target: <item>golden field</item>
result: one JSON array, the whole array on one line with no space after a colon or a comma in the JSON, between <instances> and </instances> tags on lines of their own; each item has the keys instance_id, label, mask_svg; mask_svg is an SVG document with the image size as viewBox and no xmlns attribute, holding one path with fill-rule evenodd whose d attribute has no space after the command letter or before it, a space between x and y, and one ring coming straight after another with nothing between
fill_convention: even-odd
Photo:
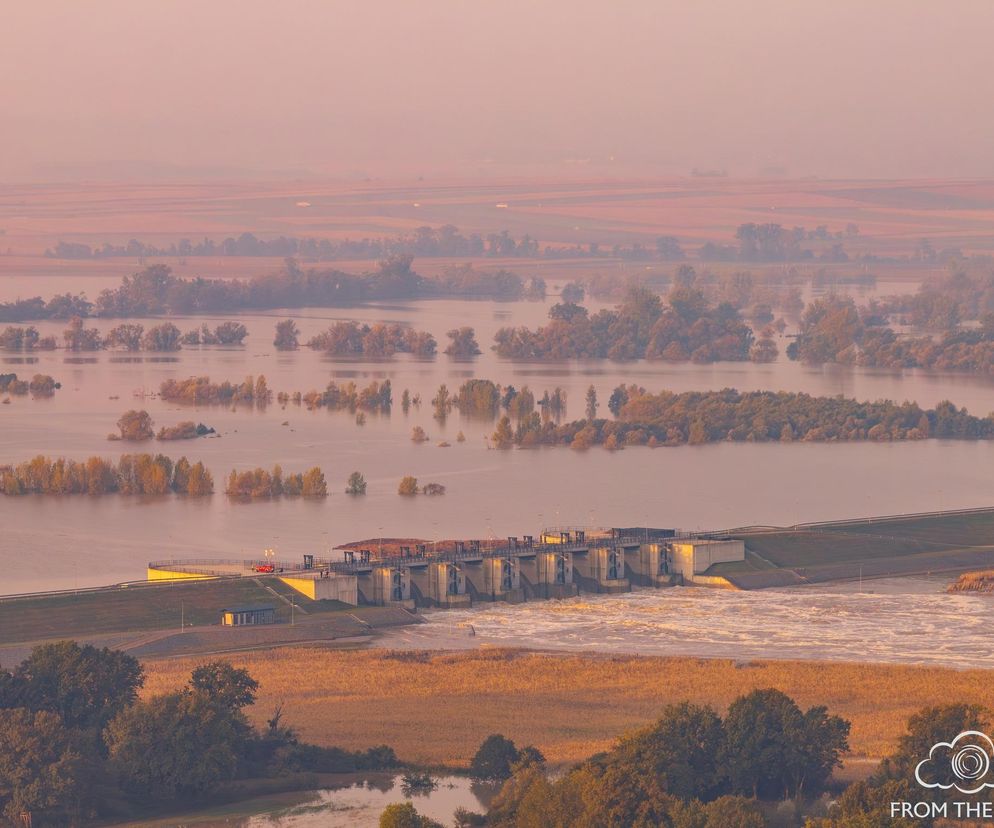
<instances>
[{"instance_id":1,"label":"golden field","mask_svg":"<svg viewBox=\"0 0 994 828\"><path fill-rule=\"evenodd\" d=\"M284 703L285 719L308 741L354 749L389 743L404 761L432 765L465 766L483 737L499 731L520 744L536 744L553 763L571 763L608 747L621 733L652 721L666 704L682 700L710 704L722 712L735 697L756 688L775 687L791 695L801 706L822 705L852 721L852 759L878 759L892 750L909 716L923 706L960 701L994 707L994 685L990 671L887 665L776 661L737 663L729 660L552 654L507 650L481 650L454 653L296 648L225 656L237 666L247 668L261 685L257 704L248 712L255 724L262 725L278 703ZM146 695L179 688L202 659L187 658L146 663Z\"/></svg>"}]
</instances>

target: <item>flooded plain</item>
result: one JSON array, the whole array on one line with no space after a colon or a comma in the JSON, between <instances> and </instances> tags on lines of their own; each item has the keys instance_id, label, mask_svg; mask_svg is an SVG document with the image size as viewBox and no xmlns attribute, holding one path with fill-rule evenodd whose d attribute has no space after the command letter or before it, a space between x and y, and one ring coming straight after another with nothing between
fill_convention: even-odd
<instances>
[{"instance_id":1,"label":"flooded plain","mask_svg":"<svg viewBox=\"0 0 994 828\"><path fill-rule=\"evenodd\" d=\"M454 537L534 534L544 525L649 525L685 528L724 528L759 523L780 525L857 516L989 505L994 499L994 443L933 440L900 444L723 444L676 448L575 451L559 447L506 451L487 448L494 422L452 413L443 424L434 419L429 401L442 382L452 391L474 376L542 393L560 386L568 393L567 419L582 417L586 388L595 386L603 414L611 391L618 383L638 383L650 390L771 389L875 399L914 400L927 407L947 398L977 414L994 410L994 380L967 375L806 366L782 358L773 364L576 361L530 363L500 359L488 350L496 329L504 325L541 325L554 298L542 302L433 301L293 312L305 340L336 320L395 321L431 332L444 348L448 328L472 324L485 353L473 360L396 358L387 360L333 359L307 349L281 354L271 344L278 312L235 315L250 329L244 347L189 347L173 354L39 352L30 354L0 353L0 372L49 373L64 385L50 400L19 397L0 407L0 463L17 463L39 454L76 458L147 449L204 461L214 474L216 494L209 498L103 496L0 498L0 594L89 586L143 578L148 560L205 557L254 557L273 546L283 560L298 561L304 553L324 555L341 542L386 536ZM204 375L231 382L262 373L275 392L321 389L329 382L392 380L395 407L390 415L369 415L361 427L349 413L270 404L266 409L182 406L151 396L165 379ZM247 503L230 501L222 492L230 470L279 464L288 472L322 466L331 495L323 500L290 499ZM157 428L192 419L216 428L220 438L145 444L108 443L118 417L129 408L147 408ZM444 497L401 498L395 492L404 474L448 487ZM343 494L346 477L356 469L367 477L368 495L356 499ZM405 387L426 401L405 415L398 402ZM172 319L183 331L222 320L197 316ZM411 428L421 425L431 440L419 446L410 440ZM65 322L39 323L41 333L61 335ZM90 323L108 330L115 322L100 320Z\"/></svg>"}]
</instances>

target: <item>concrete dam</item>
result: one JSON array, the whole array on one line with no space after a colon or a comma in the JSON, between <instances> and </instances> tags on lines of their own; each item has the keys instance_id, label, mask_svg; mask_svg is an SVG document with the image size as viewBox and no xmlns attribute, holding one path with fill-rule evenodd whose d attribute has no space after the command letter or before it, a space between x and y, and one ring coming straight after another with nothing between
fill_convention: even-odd
<instances>
[{"instance_id":1,"label":"concrete dam","mask_svg":"<svg viewBox=\"0 0 994 828\"><path fill-rule=\"evenodd\" d=\"M745 541L717 535L679 535L675 530L640 528L546 530L538 536L509 537L503 541L451 541L440 551L434 543L393 544L385 554L381 547L374 555L375 542L365 541L337 548L341 559L323 559L307 554L301 563L278 562L270 549L263 560L184 560L149 562L148 578L155 581L234 577L277 578L311 600L335 600L354 605L402 606L409 609L466 607L483 602L501 601L510 603L571 597L581 593L617 593L630 591L633 586L664 587L682 584L729 587L723 577L707 573L714 564L745 560Z\"/></svg>"}]
</instances>

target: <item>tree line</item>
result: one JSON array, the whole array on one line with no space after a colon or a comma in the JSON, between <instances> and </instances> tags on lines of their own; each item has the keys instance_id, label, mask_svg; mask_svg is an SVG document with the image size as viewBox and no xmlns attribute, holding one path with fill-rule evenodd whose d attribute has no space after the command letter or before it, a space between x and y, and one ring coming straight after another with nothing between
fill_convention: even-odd
<instances>
[{"instance_id":1,"label":"tree line","mask_svg":"<svg viewBox=\"0 0 994 828\"><path fill-rule=\"evenodd\" d=\"M818 705L805 710L780 690L757 689L734 700L723 717L711 708L686 702L668 705L654 724L622 737L610 750L587 759L561 775L548 773L541 753L534 748L517 749L512 741L495 734L483 742L470 767L475 776L503 782L485 814L457 811L456 825L507 828L756 828L802 824L807 828L925 828L945 822L930 816L911 818L891 814L891 802L947 803L960 797L950 783L957 781L947 753L930 778L944 786L922 787L915 779L919 762L930 757L933 746L965 731L985 732L989 726L988 712L977 706L956 703L923 709L911 716L894 752L885 758L867 779L850 784L839 794L831 775L848 749L849 722ZM435 826L409 805L393 805L385 811L380 826Z\"/></svg>"},{"instance_id":2,"label":"tree line","mask_svg":"<svg viewBox=\"0 0 994 828\"><path fill-rule=\"evenodd\" d=\"M213 478L202 462L190 463L185 456L175 462L161 454L124 454L116 462L95 456L83 461L60 458L53 460L42 455L14 466L0 466L0 489L5 496L16 496L34 494L79 494L98 495L114 493L128 495L157 495L175 493L195 496L210 495L213 491Z\"/></svg>"},{"instance_id":3,"label":"tree line","mask_svg":"<svg viewBox=\"0 0 994 828\"><path fill-rule=\"evenodd\" d=\"M180 350L182 346L209 345L241 345L248 334L248 330L243 323L230 321L219 324L213 329L205 324L184 334L173 323L164 323L146 328L140 324L124 324L116 326L103 336L97 328L86 328L82 316L73 316L62 335L62 345L66 350L76 352L118 348L132 352L139 351L167 352ZM52 335L42 337L34 326L23 327L7 326L0 334L0 349L15 351L54 350L59 347L59 341Z\"/></svg>"},{"instance_id":4,"label":"tree line","mask_svg":"<svg viewBox=\"0 0 994 828\"><path fill-rule=\"evenodd\" d=\"M0 819L11 825L59 826L135 819L206 802L236 780L286 776L302 772L352 772L397 766L395 752L384 746L354 753L305 743L282 720L283 710L278 706L264 729L253 728L243 711L255 703L258 684L248 672L223 661L211 661L194 668L186 686L175 692L139 697L145 678L140 662L122 652L64 641L35 647L29 656L12 670L0 670Z\"/></svg>"},{"instance_id":5,"label":"tree line","mask_svg":"<svg viewBox=\"0 0 994 828\"><path fill-rule=\"evenodd\" d=\"M97 247L86 243L61 240L44 252L48 258L81 259L167 257L296 257L317 261L377 259L395 255L440 258L613 258L636 261L680 261L688 256L678 238L662 234L648 244L637 242L631 244L596 242L573 245L543 245L529 233L515 239L507 230L485 234L475 233L464 235L455 225L447 224L438 227L420 226L411 233L394 236L336 239L286 236L264 239L249 231L219 241L205 237L198 242L187 238L162 246L133 239L124 244L103 243ZM704 243L696 253L702 260L775 262L811 260L848 261L843 244L859 236L859 226L850 222L841 230L830 230L826 224L810 229L800 226L787 228L775 223L745 223L737 226L734 244ZM814 242L818 250L803 246L803 242Z\"/></svg>"},{"instance_id":6,"label":"tree line","mask_svg":"<svg viewBox=\"0 0 994 828\"><path fill-rule=\"evenodd\" d=\"M692 287L677 286L667 296L665 305L656 293L644 287L632 286L615 310L604 309L592 315L583 306L563 301L550 309L548 324L533 331L525 327L503 327L496 332L494 349L499 356L520 359L566 359L583 358L692 360L705 363L722 360L748 361L754 338L752 330L742 322L738 311L728 303L711 306L702 292Z\"/></svg>"},{"instance_id":7,"label":"tree line","mask_svg":"<svg viewBox=\"0 0 994 828\"><path fill-rule=\"evenodd\" d=\"M509 416L502 417L491 439L494 447L561 445L584 448L599 444L614 450L627 445L670 446L728 441L741 442L794 442L919 440L934 437L968 439L991 439L994 435L994 416L976 417L946 401L929 410L909 402L898 404L891 401L862 402L842 397L818 397L796 392L740 392L732 388L718 391L651 394L635 385L617 387L609 404L618 418L614 420L596 418L596 401L588 409L588 418L557 425L533 412L513 425Z\"/></svg>"},{"instance_id":8,"label":"tree line","mask_svg":"<svg viewBox=\"0 0 994 828\"><path fill-rule=\"evenodd\" d=\"M375 270L357 274L332 269L302 268L295 259L288 259L278 272L245 279L184 278L175 276L167 265L157 264L123 277L119 287L103 290L93 303L81 295L62 294L47 300L37 297L0 304L0 322L98 317L115 318L236 312L240 310L311 307L341 307L379 300L454 297L506 300L545 298L545 282L537 277L526 280L504 269L494 273L477 270L470 265L447 270L438 278L423 277L412 269L413 257L399 254L380 260Z\"/></svg>"},{"instance_id":9,"label":"tree line","mask_svg":"<svg viewBox=\"0 0 994 828\"><path fill-rule=\"evenodd\" d=\"M900 334L886 324L877 307L858 308L852 298L833 295L815 300L807 306L802 316L798 336L786 351L790 358L813 364L834 363L891 368L921 368L967 371L977 373L994 373L994 313L985 313L976 327L964 328L959 325L957 310L942 324L950 326L938 335L909 336Z\"/></svg>"},{"instance_id":10,"label":"tree line","mask_svg":"<svg viewBox=\"0 0 994 828\"><path fill-rule=\"evenodd\" d=\"M226 381L214 384L208 376L191 377L184 380L167 379L160 384L159 394L162 399L172 402L191 404L221 404L246 403L264 406L273 398L264 374L257 377L249 376L241 383L233 383Z\"/></svg>"}]
</instances>

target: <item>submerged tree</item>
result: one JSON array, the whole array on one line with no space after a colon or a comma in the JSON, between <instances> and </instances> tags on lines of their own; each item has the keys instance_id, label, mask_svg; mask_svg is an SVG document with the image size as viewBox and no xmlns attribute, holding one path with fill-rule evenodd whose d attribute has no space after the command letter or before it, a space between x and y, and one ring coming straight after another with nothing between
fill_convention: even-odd
<instances>
[{"instance_id":1,"label":"submerged tree","mask_svg":"<svg viewBox=\"0 0 994 828\"><path fill-rule=\"evenodd\" d=\"M299 329L293 319L286 319L277 323L274 341L274 345L279 351L296 350L299 346Z\"/></svg>"},{"instance_id":2,"label":"submerged tree","mask_svg":"<svg viewBox=\"0 0 994 828\"><path fill-rule=\"evenodd\" d=\"M352 495L366 495L367 484L362 474L355 470L348 478L347 484L345 492Z\"/></svg>"}]
</instances>

